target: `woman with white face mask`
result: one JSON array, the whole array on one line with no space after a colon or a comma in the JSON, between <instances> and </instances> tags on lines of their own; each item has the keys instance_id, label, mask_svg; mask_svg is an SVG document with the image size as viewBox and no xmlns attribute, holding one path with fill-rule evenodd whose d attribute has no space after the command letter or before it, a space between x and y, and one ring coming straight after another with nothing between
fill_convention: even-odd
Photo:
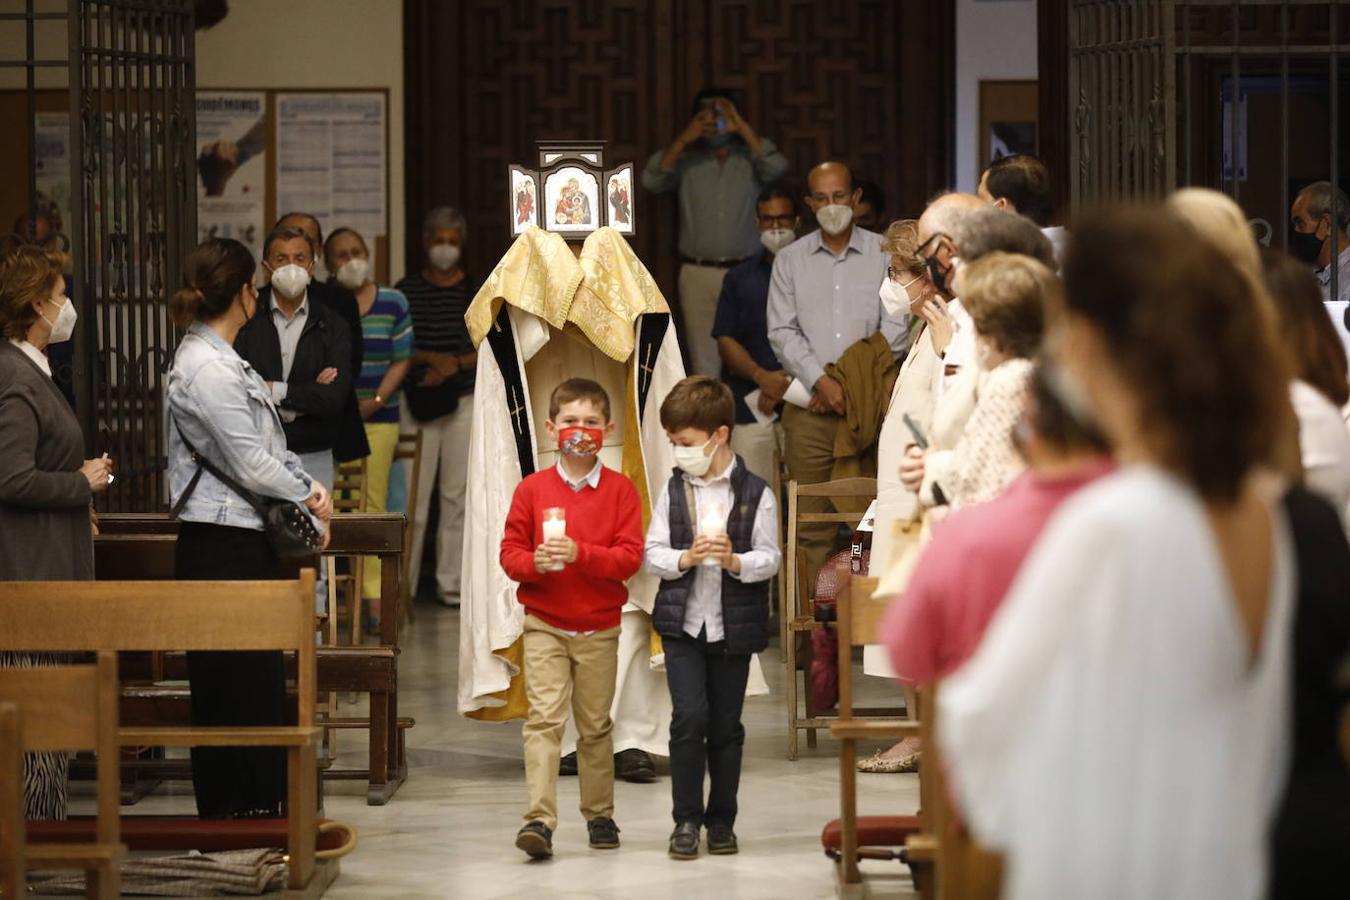
<instances>
[{"instance_id":1,"label":"woman with white face mask","mask_svg":"<svg viewBox=\"0 0 1350 900\"><path fill-rule=\"evenodd\" d=\"M1024 469L1024 462L1012 443L1012 428L1024 411L1033 358L1039 349L1044 328L1045 305L1059 291L1057 276L1036 259L997 251L983 256L963 269L962 300L974 321L976 357L980 370L976 404L954 449L928 452L912 446L907 451L900 475L908 488L918 492L920 502L927 506L949 504L952 509L993 499Z\"/></svg>"},{"instance_id":2,"label":"woman with white face mask","mask_svg":"<svg viewBox=\"0 0 1350 900\"><path fill-rule=\"evenodd\" d=\"M84 459L84 437L70 406L53 381L45 351L49 344L70 339L77 317L73 302L65 296L61 255L32 246L20 246L0 262L0 384L0 581L89 580L93 578L91 497L109 486L112 463L109 459ZM64 818L66 813L66 777L69 758L63 753L29 754L24 765L24 804L27 818ZM49 655L0 652L0 667L28 668L55 663Z\"/></svg>"},{"instance_id":3,"label":"woman with white face mask","mask_svg":"<svg viewBox=\"0 0 1350 900\"><path fill-rule=\"evenodd\" d=\"M368 246L362 236L351 228L338 228L329 235L324 244L325 264L338 282L355 293L360 313L364 354L362 368L354 383L370 449L364 511L386 512L391 470L399 433L401 388L413 358L413 326L408 301L401 292L375 284ZM379 560L367 559L364 567L362 591L374 627L378 625L381 570Z\"/></svg>"}]
</instances>

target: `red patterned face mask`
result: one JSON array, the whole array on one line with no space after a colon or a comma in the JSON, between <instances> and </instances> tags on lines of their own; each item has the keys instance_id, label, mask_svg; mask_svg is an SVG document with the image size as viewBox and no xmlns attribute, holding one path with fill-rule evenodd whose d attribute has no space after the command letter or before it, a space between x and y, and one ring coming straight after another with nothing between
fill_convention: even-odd
<instances>
[{"instance_id":1,"label":"red patterned face mask","mask_svg":"<svg viewBox=\"0 0 1350 900\"><path fill-rule=\"evenodd\" d=\"M570 456L581 458L593 458L598 454L603 443L604 431L598 428L589 428L581 426L573 426L558 430L558 447L561 452Z\"/></svg>"}]
</instances>

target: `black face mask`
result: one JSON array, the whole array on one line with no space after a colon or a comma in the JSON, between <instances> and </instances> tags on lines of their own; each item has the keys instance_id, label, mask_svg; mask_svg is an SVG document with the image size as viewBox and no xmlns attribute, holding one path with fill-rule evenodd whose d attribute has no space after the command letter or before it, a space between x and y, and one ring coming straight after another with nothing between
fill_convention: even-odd
<instances>
[{"instance_id":1,"label":"black face mask","mask_svg":"<svg viewBox=\"0 0 1350 900\"><path fill-rule=\"evenodd\" d=\"M1324 241L1316 237L1315 232L1301 232L1295 229L1291 229L1289 236L1288 252L1299 260L1311 265L1316 263L1321 252Z\"/></svg>"},{"instance_id":2,"label":"black face mask","mask_svg":"<svg viewBox=\"0 0 1350 900\"><path fill-rule=\"evenodd\" d=\"M951 266L944 272L941 267L936 254L925 258L925 263L930 279L939 293L948 298L952 295L948 288L948 279L951 273Z\"/></svg>"}]
</instances>

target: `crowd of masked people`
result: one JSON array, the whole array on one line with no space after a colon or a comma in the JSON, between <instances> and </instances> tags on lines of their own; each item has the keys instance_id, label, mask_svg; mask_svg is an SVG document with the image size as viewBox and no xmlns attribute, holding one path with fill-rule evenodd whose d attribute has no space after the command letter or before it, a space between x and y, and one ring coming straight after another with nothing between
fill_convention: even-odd
<instances>
[{"instance_id":1,"label":"crowd of masked people","mask_svg":"<svg viewBox=\"0 0 1350 900\"><path fill-rule=\"evenodd\" d=\"M1052 175L1034 156L1003 157L986 168L976 194L947 193L874 232L860 222L885 206L843 163L827 161L809 171L804 190L784 186L785 158L742 119L729 93L710 89L696 99L691 123L646 165L644 185L679 192L682 317L693 370L723 377L737 398L731 445L749 470L769 480L779 450L789 477L806 484L863 472L879 479L870 574L903 571L884 624L884 647L868 648L867 670L893 674L915 710L914 687L942 685L938 725L956 805L976 839L1006 855L1006 896L1338 897L1350 891L1340 857L1350 841L1350 443L1346 346L1350 346L1350 200L1324 180L1300 190L1290 210L1291 254L1261 247L1237 204L1210 189L1182 189L1163 202L1087 210L1067 228L1053 224ZM811 585L841 536L831 527L799 527ZM910 771L922 763L918 745L903 742L859 764L866 772ZM818 226L803 234L800 194Z\"/></svg>"},{"instance_id":2,"label":"crowd of masked people","mask_svg":"<svg viewBox=\"0 0 1350 900\"><path fill-rule=\"evenodd\" d=\"M168 488L179 527L175 571L181 579L263 579L276 577L276 555L253 500L263 498L301 503L318 527L330 519L335 466L365 459L365 511L415 511L411 577L416 585L433 492L440 497L436 535L437 598L447 605L458 605L464 494L476 358L463 318L476 289L462 266L461 251L469 230L461 213L443 206L428 213L422 235L425 265L392 288L376 284L367 240L350 227L323 234L315 217L300 212L283 216L266 237L260 261L239 241L211 237L193 250L184 263L184 287L170 299L169 313L184 333L168 373L165 410ZM32 235L0 259L0 527L0 580L81 580L93 578L94 497L112 483L116 461L107 455L87 460L80 426L55 377L60 347L69 347L79 316L76 300L67 295L66 255L38 239L36 221L15 231ZM284 720L284 675L280 653L188 654L193 724L277 724ZM284 793L284 753L276 748L202 748L193 750L193 776L199 813L212 818L278 815ZM25 805L29 818L65 818L67 756L32 754L25 757ZM400 433L421 432L422 461L417 497L390 497L402 474L393 464ZM374 628L381 613L379 561L369 560L361 588ZM52 664L46 655L5 653L0 666L25 667ZM320 583L315 606L322 613L328 591Z\"/></svg>"}]
</instances>

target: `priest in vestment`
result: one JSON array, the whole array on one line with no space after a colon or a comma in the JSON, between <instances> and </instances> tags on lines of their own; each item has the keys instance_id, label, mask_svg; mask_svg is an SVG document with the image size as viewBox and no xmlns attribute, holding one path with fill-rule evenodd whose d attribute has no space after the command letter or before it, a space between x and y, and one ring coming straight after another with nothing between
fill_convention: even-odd
<instances>
[{"instance_id":1,"label":"priest in vestment","mask_svg":"<svg viewBox=\"0 0 1350 900\"><path fill-rule=\"evenodd\" d=\"M590 234L577 257L562 237L532 226L518 237L479 291L466 314L469 333L479 353L467 491L461 619L458 710L467 716L496 722L525 717L526 704L521 667L522 608L515 599L516 586L499 566L498 551L513 490L524 476L556 463L556 448L548 445L543 428L551 389L567 377L592 377L610 392L616 433L601 450L601 461L631 478L642 502L644 531L649 521L651 504L673 467L672 449L659 421L659 404L685 373L668 306L652 278L622 236L607 227ZM614 750L667 755L671 706L661 666L659 640L653 640L649 619L658 581L643 571L629 581L629 602L623 609L617 682L612 711ZM562 751L574 748L575 735L570 725Z\"/></svg>"}]
</instances>

